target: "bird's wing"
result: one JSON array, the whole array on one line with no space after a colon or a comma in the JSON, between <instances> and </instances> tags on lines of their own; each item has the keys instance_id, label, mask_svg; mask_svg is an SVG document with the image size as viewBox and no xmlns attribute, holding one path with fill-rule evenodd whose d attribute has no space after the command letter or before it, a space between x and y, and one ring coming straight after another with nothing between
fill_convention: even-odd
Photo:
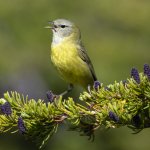
<instances>
[{"instance_id":1,"label":"bird's wing","mask_svg":"<svg viewBox=\"0 0 150 150\"><path fill-rule=\"evenodd\" d=\"M94 81L98 80L97 79L94 69L94 68L90 59L86 51L86 50L82 44L81 42L78 46L78 49L77 47L79 55L81 59L85 62L86 62L87 65L92 75Z\"/></svg>"}]
</instances>

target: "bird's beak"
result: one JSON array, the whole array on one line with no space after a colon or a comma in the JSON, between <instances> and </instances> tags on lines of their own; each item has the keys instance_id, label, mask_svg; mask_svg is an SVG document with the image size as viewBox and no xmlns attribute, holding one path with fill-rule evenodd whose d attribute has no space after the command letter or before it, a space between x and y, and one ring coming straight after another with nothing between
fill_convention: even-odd
<instances>
[{"instance_id":1,"label":"bird's beak","mask_svg":"<svg viewBox=\"0 0 150 150\"><path fill-rule=\"evenodd\" d=\"M52 21L50 21L48 22L49 26L45 26L44 28L49 29L54 29L54 22Z\"/></svg>"}]
</instances>

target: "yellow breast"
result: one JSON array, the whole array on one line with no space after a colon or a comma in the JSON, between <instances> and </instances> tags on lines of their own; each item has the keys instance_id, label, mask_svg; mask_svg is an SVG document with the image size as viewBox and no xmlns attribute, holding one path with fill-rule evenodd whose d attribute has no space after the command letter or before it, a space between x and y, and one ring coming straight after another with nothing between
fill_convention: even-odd
<instances>
[{"instance_id":1,"label":"yellow breast","mask_svg":"<svg viewBox=\"0 0 150 150\"><path fill-rule=\"evenodd\" d=\"M78 52L77 45L74 43L70 41L64 41L54 46L52 46L51 51L51 58L52 62L60 74L62 78L70 83L75 84L79 84L84 87L87 87L87 85L93 83L93 80L89 69L87 64L81 59Z\"/></svg>"}]
</instances>

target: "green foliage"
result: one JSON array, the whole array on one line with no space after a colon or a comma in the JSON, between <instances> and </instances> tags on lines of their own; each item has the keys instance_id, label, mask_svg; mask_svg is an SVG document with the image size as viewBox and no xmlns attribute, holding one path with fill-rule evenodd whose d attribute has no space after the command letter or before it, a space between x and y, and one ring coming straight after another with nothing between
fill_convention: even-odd
<instances>
[{"instance_id":1,"label":"green foliage","mask_svg":"<svg viewBox=\"0 0 150 150\"><path fill-rule=\"evenodd\" d=\"M79 99L84 102L82 105L74 102L73 98L63 99L61 96L54 99L54 101L50 103L40 99L38 100L30 99L21 95L16 92L8 92L4 94L4 98L0 98L0 133L6 132L11 130L13 133L18 131L22 134L28 139L30 139L34 141L38 144L39 148L42 148L50 137L56 132L58 127L63 123L67 124L69 129L71 130L80 132L81 135L89 136L90 140L94 138L94 131L99 128L106 129L113 128L117 128L123 126L127 126L132 129L135 133L145 128L150 127L150 83L148 77L141 72L140 76L140 83L137 83L133 78L127 79L127 82L122 82L111 84L106 87L102 85L96 89L94 88L88 92L84 92L81 94ZM5 106L6 102L10 104L11 107ZM8 113L10 108L11 110L11 114Z\"/></svg>"}]
</instances>

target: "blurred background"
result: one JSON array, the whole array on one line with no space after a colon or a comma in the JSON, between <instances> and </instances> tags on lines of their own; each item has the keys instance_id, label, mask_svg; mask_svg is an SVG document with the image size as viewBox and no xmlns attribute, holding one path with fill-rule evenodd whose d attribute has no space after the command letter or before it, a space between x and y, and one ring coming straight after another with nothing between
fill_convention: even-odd
<instances>
[{"instance_id":1,"label":"blurred background","mask_svg":"<svg viewBox=\"0 0 150 150\"><path fill-rule=\"evenodd\" d=\"M94 0L78 0L74 1L68 0L12 0L0 0L0 96L2 97L4 92L14 90L24 94L28 94L30 98L39 98L46 99L45 93L50 89L57 93L61 93L68 85L59 76L53 67L50 61L50 46L52 35L50 31L44 28L44 26L48 25L48 21L60 18L65 18L74 21L80 28L82 32L82 40L92 60L98 79L106 85L117 81L124 80L130 76L130 71L132 67L136 67L141 73L144 63L150 63L150 0ZM132 131L125 127L118 129L111 129L108 131L96 131L96 137L94 142L89 142L86 137L81 137L78 133L67 131L66 127L61 127L58 132L54 135L45 148L47 150L51 149L60 150L80 150L84 149L89 150L93 149L96 150L126 150L130 149L135 150L150 150L149 135L149 129L146 129L136 135L132 134ZM37 148L33 143L26 141L20 134L0 134L0 150L36 150ZM82 90L77 86L68 96L72 96L76 99Z\"/></svg>"}]
</instances>

